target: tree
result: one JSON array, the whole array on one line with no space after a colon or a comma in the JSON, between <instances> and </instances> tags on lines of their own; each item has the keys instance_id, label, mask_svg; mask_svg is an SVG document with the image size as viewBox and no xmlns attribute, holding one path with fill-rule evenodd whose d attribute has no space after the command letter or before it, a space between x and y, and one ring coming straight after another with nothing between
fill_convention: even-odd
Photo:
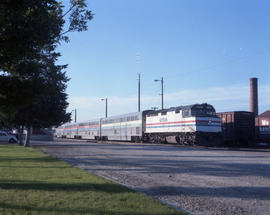
<instances>
[{"instance_id":1,"label":"tree","mask_svg":"<svg viewBox=\"0 0 270 215\"><path fill-rule=\"evenodd\" d=\"M63 71L66 67L66 65L60 66L55 64L58 55L50 53L46 55L42 55L42 58L22 63L17 66L16 70L26 69L28 71L24 73L24 78L22 79L10 75L6 76L0 80L0 93L7 91L9 93L0 98L0 109L6 114L1 117L9 127L17 127L22 126L30 130L31 126L40 127L45 127L56 126L66 122L70 121L70 113L65 113L68 105L67 101L67 94L65 93L66 85L68 79ZM25 144L28 145L29 141Z\"/></svg>"},{"instance_id":2,"label":"tree","mask_svg":"<svg viewBox=\"0 0 270 215\"><path fill-rule=\"evenodd\" d=\"M77 31L83 31L87 30L87 22L93 18L91 11L87 10L87 6L84 0L71 0L67 9L61 1L51 0L42 0L38 1L34 0L1 0L0 5L0 71L11 73L13 65L18 63L26 58L32 58L44 48L52 45L54 49L61 41L69 41L67 33Z\"/></svg>"},{"instance_id":3,"label":"tree","mask_svg":"<svg viewBox=\"0 0 270 215\"><path fill-rule=\"evenodd\" d=\"M32 80L38 81L41 89L39 93L32 97L35 102L21 108L17 112L15 117L17 124L25 126L28 131L28 135L32 126L37 127L44 127L57 126L63 123L70 121L71 114L66 112L68 105L67 99L67 95L65 92L66 84L69 79L65 76L67 75L62 70L66 68L66 65L61 66L55 65L56 57L51 55L45 55L39 62L39 69L35 76L31 77L31 81ZM24 145L29 145L29 137Z\"/></svg>"},{"instance_id":4,"label":"tree","mask_svg":"<svg viewBox=\"0 0 270 215\"><path fill-rule=\"evenodd\" d=\"M66 68L66 65L56 65L57 56L61 55L53 50L63 41L68 43L69 39L66 33L77 31L79 32L87 30L87 22L93 18L91 11L87 10L85 0L71 0L67 10L63 3L55 0L43 0L39 1L31 0L2 0L0 3L0 119L7 124L14 125L22 125L30 128L30 126L47 126L58 125L70 119L70 114L66 114L67 102L67 95L65 91L68 79L62 70Z\"/></svg>"}]
</instances>

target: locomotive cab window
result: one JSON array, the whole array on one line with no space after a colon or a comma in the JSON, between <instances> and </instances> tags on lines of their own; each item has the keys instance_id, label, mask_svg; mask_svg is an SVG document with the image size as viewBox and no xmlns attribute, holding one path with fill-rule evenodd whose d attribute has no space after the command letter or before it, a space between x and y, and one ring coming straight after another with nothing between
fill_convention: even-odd
<instances>
[{"instance_id":1,"label":"locomotive cab window","mask_svg":"<svg viewBox=\"0 0 270 215\"><path fill-rule=\"evenodd\" d=\"M199 116L197 117L204 116L215 116L216 114L215 110L212 106L208 105L207 106L205 105L194 105L196 106L192 107L191 111L191 115L194 116Z\"/></svg>"}]
</instances>

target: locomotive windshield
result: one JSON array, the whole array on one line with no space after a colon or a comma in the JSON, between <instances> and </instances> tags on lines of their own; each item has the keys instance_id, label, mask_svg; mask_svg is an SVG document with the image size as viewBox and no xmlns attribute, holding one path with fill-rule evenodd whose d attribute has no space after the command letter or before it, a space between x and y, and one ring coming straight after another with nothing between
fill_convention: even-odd
<instances>
[{"instance_id":1,"label":"locomotive windshield","mask_svg":"<svg viewBox=\"0 0 270 215\"><path fill-rule=\"evenodd\" d=\"M208 116L214 116L216 115L215 108L214 110L213 106L207 104L203 104L201 105L195 105L192 107L191 108L191 116L201 117Z\"/></svg>"}]
</instances>

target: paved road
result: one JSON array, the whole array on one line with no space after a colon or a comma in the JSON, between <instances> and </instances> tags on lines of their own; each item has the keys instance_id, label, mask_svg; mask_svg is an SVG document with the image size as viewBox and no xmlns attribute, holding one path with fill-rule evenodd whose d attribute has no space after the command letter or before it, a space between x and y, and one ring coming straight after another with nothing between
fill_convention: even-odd
<instances>
[{"instance_id":1,"label":"paved road","mask_svg":"<svg viewBox=\"0 0 270 215\"><path fill-rule=\"evenodd\" d=\"M248 149L214 149L174 146L168 145L132 144L109 144L63 141L46 143L40 143L35 145L42 145L44 151L73 165L82 168L95 174L117 182L152 196L177 208L180 208L192 214L200 215L211 214L223 214L270 215L270 150Z\"/></svg>"}]
</instances>

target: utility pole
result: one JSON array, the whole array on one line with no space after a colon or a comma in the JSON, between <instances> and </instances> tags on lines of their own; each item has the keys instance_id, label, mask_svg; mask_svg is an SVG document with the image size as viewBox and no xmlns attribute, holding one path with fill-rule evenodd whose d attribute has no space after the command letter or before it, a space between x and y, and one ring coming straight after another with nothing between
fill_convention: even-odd
<instances>
[{"instance_id":1,"label":"utility pole","mask_svg":"<svg viewBox=\"0 0 270 215\"><path fill-rule=\"evenodd\" d=\"M138 73L138 112L140 112L140 73Z\"/></svg>"},{"instance_id":2,"label":"utility pole","mask_svg":"<svg viewBox=\"0 0 270 215\"><path fill-rule=\"evenodd\" d=\"M138 52L136 55L136 62L138 66L138 112L140 112L140 55Z\"/></svg>"},{"instance_id":3,"label":"utility pole","mask_svg":"<svg viewBox=\"0 0 270 215\"><path fill-rule=\"evenodd\" d=\"M164 106L164 99L163 101L164 97L164 84L163 77L160 78L162 79L156 79L153 81L158 82L160 81L161 83L161 110L163 110Z\"/></svg>"}]
</instances>

